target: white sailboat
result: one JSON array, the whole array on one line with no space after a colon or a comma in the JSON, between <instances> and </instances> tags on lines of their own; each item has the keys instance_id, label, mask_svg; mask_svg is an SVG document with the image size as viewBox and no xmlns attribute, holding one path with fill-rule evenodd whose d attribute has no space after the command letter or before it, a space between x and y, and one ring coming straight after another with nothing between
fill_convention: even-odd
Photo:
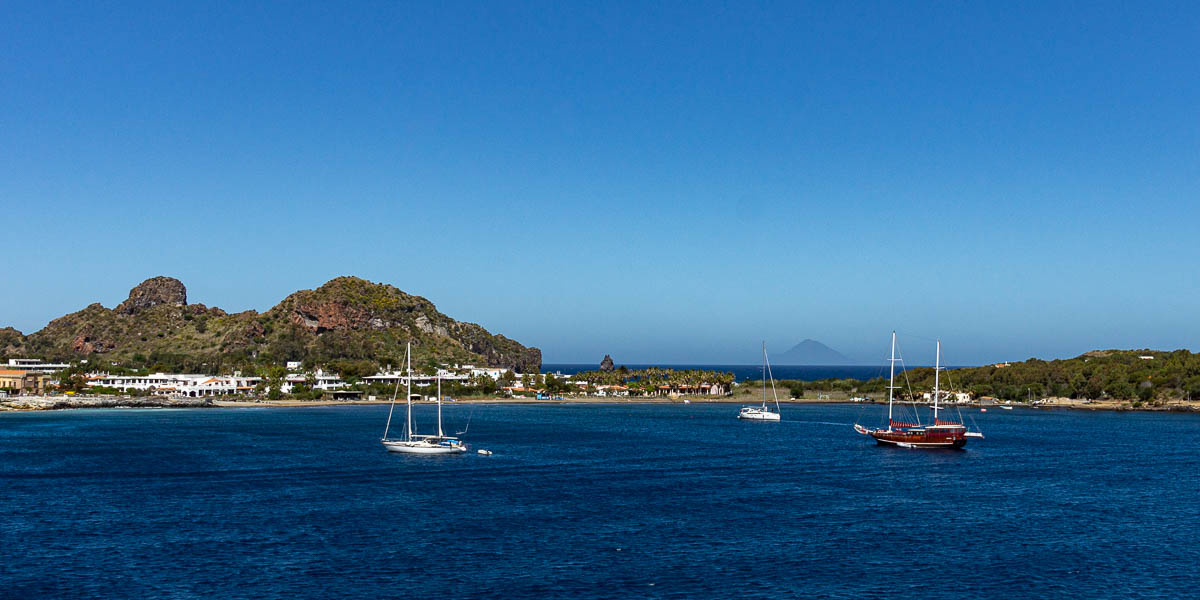
<instances>
[{"instance_id":1,"label":"white sailboat","mask_svg":"<svg viewBox=\"0 0 1200 600\"><path fill-rule=\"evenodd\" d=\"M764 421L770 421L777 422L781 420L781 416L777 396L764 342L762 347L763 359L763 401L761 406L743 406L739 412L738 418L743 420ZM768 405L766 391L768 378L770 380L771 390L774 398L775 410L771 411Z\"/></svg>"},{"instance_id":2,"label":"white sailboat","mask_svg":"<svg viewBox=\"0 0 1200 600\"><path fill-rule=\"evenodd\" d=\"M412 379L411 360L411 342L406 349L406 391L407 418L403 438L398 440L389 439L388 435L396 398L394 393L383 438L381 440L382 445L390 452L431 455L438 454L453 454L466 452L467 448L457 437L444 435L442 422L441 405L442 398L440 376L438 380L437 403L437 414L438 430L437 435L418 435L413 432L412 418L411 383Z\"/></svg>"}]
</instances>

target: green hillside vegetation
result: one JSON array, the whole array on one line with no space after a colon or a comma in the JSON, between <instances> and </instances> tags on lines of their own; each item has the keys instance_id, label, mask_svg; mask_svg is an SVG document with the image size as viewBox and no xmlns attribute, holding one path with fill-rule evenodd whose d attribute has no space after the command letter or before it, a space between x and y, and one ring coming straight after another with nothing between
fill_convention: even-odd
<instances>
[{"instance_id":1,"label":"green hillside vegetation","mask_svg":"<svg viewBox=\"0 0 1200 600\"><path fill-rule=\"evenodd\" d=\"M1200 398L1200 354L1179 350L1170 352L1143 350L1108 350L1089 352L1076 358L1050 361L1034 359L1001 367L993 366L944 370L941 381L942 389L970 392L974 397L991 396L1007 401L1023 402L1031 398L1055 397L1098 400L1107 399L1146 403L1154 405L1172 401ZM887 378L876 378L871 380L835 379L805 382L779 382L793 391L834 391L852 394L886 395ZM898 384L906 398L910 387L915 396L933 389L934 369L918 368L897 375ZM1153 356L1149 361L1140 356Z\"/></svg>"},{"instance_id":2,"label":"green hillside vegetation","mask_svg":"<svg viewBox=\"0 0 1200 600\"><path fill-rule=\"evenodd\" d=\"M541 363L541 352L500 335L493 335L478 324L457 321L439 312L430 301L389 286L351 277L339 277L314 290L297 291L263 314L252 310L234 314L199 304L187 304L182 282L161 276L144 282L131 291L129 300L110 310L97 303L55 320L38 332L25 336L13 329L0 330L0 351L6 357L35 356L51 360L70 361L87 360L89 369L208 373L255 372L290 361L301 361L309 368L324 367L350 377L363 377L389 365L400 365L407 341L413 343L414 369L442 363L472 364L510 368L520 372L537 372Z\"/></svg>"}]
</instances>

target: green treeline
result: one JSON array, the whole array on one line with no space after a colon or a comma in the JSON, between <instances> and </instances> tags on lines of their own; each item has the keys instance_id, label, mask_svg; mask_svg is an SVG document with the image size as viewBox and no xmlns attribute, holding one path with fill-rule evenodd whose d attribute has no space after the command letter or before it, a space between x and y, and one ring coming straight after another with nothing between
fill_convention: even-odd
<instances>
[{"instance_id":1,"label":"green treeline","mask_svg":"<svg viewBox=\"0 0 1200 600\"><path fill-rule=\"evenodd\" d=\"M940 387L953 392L970 392L974 397L989 396L1016 402L1047 397L1126 400L1153 403L1200 398L1200 355L1183 349L1171 352L1110 350L1090 352L1072 359L1047 361L1034 359L1002 366L992 365L980 367L943 370ZM886 394L887 378L875 378L870 380L836 379L802 382L781 382L794 391L834 391L852 394ZM918 395L933 389L935 371L931 368L918 368L896 375L901 396Z\"/></svg>"},{"instance_id":2,"label":"green treeline","mask_svg":"<svg viewBox=\"0 0 1200 600\"><path fill-rule=\"evenodd\" d=\"M693 369L681 370L654 368L631 370L623 366L611 371L588 371L577 373L571 378L575 381L588 381L588 391L592 391L598 385L626 385L631 395L651 395L657 393L660 387L665 385L674 390L685 387L696 388L701 385L719 385L724 390L730 390L735 377L732 373Z\"/></svg>"}]
</instances>

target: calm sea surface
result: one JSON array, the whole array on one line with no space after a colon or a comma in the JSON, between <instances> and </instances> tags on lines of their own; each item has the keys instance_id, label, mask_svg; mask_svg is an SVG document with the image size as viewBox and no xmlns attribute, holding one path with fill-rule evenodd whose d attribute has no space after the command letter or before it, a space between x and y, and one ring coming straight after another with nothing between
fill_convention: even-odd
<instances>
[{"instance_id":1,"label":"calm sea surface","mask_svg":"<svg viewBox=\"0 0 1200 600\"><path fill-rule=\"evenodd\" d=\"M1200 595L1200 415L1012 410L970 414L988 437L971 441L965 451L924 451L877 447L849 427L858 418L877 424L882 406L784 405L784 423L738 423L735 405L633 405L449 406L446 414L474 447L492 449L495 456L413 457L387 454L379 444L386 406L204 410L125 410L0 414L0 596L7 598L875 598L1194 598ZM422 406L420 420L428 425L432 407Z\"/></svg>"}]
</instances>

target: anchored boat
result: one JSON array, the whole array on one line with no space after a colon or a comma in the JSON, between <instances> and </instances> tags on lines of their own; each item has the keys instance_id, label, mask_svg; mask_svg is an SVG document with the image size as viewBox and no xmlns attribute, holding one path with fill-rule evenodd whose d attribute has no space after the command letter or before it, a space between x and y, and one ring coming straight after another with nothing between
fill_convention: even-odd
<instances>
[{"instance_id":1,"label":"anchored boat","mask_svg":"<svg viewBox=\"0 0 1200 600\"><path fill-rule=\"evenodd\" d=\"M394 393L381 444L390 452L431 455L466 453L467 448L457 437L444 435L442 420L442 398L440 376L437 381L437 421L438 427L436 435L418 435L414 433L412 418L411 383L412 379L411 360L411 342L406 349L407 374L406 391L407 418L402 438L395 440L387 438L395 405L396 394ZM397 380L396 392L400 384Z\"/></svg>"},{"instance_id":2,"label":"anchored boat","mask_svg":"<svg viewBox=\"0 0 1200 600\"><path fill-rule=\"evenodd\" d=\"M940 418L939 409L940 341L937 342L937 357L935 365L935 382L933 398L934 420L933 424L920 424L918 415L916 423L897 421L893 418L893 410L895 383L896 335L893 330L892 335L891 364L888 391L888 424L886 428L869 428L859 424L854 425L855 430L861 434L871 436L881 445L892 445L905 448L947 448L952 449L964 447L967 441L967 429L962 423L947 419Z\"/></svg>"},{"instance_id":3,"label":"anchored boat","mask_svg":"<svg viewBox=\"0 0 1200 600\"><path fill-rule=\"evenodd\" d=\"M743 420L764 421L770 421L777 422L781 420L779 405L764 341L762 349L763 357L763 401L761 406L743 406L739 412L738 418ZM772 394L774 398L775 410L771 411L767 403L766 388L768 379L770 379Z\"/></svg>"}]
</instances>

